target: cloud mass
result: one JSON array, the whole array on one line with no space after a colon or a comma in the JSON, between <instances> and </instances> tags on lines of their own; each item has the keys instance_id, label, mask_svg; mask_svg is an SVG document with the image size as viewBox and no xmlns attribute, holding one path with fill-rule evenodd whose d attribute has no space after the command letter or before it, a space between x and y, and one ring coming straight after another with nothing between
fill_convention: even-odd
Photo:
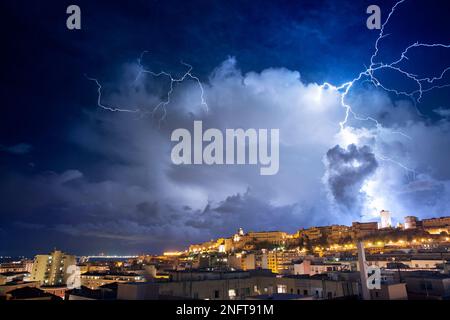
<instances>
[{"instance_id":1,"label":"cloud mass","mask_svg":"<svg viewBox=\"0 0 450 320\"><path fill-rule=\"evenodd\" d=\"M332 223L349 223L357 218L373 219L378 210L395 208L399 217L412 213L404 208L427 206L436 193L425 191L439 187L440 198L448 198L448 183L436 165L424 175L408 181L408 172L394 162L377 159L377 155L385 152L400 162L411 158L432 166L435 158L415 155L419 150L402 136L371 128L349 126L346 134L339 130L339 123L345 114L336 91L323 89L313 83L303 83L298 72L282 69L270 69L242 74L237 67L236 60L228 59L212 73L208 83L204 84L209 110L201 108L196 83L183 83L177 87L162 125L152 117L137 118L124 113L88 112L89 121L73 129L69 138L80 148L95 154L99 160L90 164L89 173L79 169L35 174L31 179L14 173L3 179L0 185L2 192L12 196L3 198L2 208L14 213L18 228L35 224L43 228L38 215L46 212L45 228L72 236L123 241L137 247L172 248L222 235L229 235L241 226L248 230L280 229L292 232L308 225ZM253 166L173 165L170 159L170 134L176 127L192 128L193 119L201 119L206 127L224 128L280 128L280 172L273 176L261 176ZM394 122L383 130L401 130L413 135L428 134L430 141L443 133L437 128L449 126L445 120L431 132L414 115L412 105L405 104L413 122L401 124ZM144 86L148 80L144 77L129 90L121 93L131 102L158 100L152 91L147 91ZM404 109L392 107L384 93L373 92L380 104L376 111L394 117ZM105 94L111 104L124 98ZM23 195L18 202L5 201L18 193ZM363 105L354 105L364 112Z\"/></svg>"},{"instance_id":2,"label":"cloud mass","mask_svg":"<svg viewBox=\"0 0 450 320\"><path fill-rule=\"evenodd\" d=\"M350 214L361 214L361 203L365 203L360 191L365 182L375 171L378 166L378 163L370 147L366 146L359 148L355 144L351 144L345 149L339 146L335 146L329 150L326 155L326 162L327 170L325 179L330 189L333 198L339 206L343 206Z\"/></svg>"}]
</instances>

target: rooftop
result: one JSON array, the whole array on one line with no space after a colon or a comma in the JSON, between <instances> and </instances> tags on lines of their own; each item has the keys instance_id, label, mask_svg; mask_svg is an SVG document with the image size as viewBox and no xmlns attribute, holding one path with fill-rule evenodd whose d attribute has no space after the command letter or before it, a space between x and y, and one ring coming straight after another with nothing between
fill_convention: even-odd
<instances>
[{"instance_id":1,"label":"rooftop","mask_svg":"<svg viewBox=\"0 0 450 320\"><path fill-rule=\"evenodd\" d=\"M15 299L19 300L23 299L27 299L42 298L47 297L51 299L52 300L61 300L61 298L54 295L46 292L37 288L31 287L25 287L23 288L19 288L8 292L8 295L12 297L10 298L15 300Z\"/></svg>"},{"instance_id":2,"label":"rooftop","mask_svg":"<svg viewBox=\"0 0 450 320\"><path fill-rule=\"evenodd\" d=\"M135 273L119 272L87 272L80 275L83 276L119 276L130 277L134 277L141 276Z\"/></svg>"}]
</instances>

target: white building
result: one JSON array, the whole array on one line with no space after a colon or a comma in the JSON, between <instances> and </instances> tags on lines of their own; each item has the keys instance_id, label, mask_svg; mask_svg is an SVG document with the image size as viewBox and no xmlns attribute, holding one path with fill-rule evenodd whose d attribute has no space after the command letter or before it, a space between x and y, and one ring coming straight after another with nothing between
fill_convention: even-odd
<instances>
[{"instance_id":1,"label":"white building","mask_svg":"<svg viewBox=\"0 0 450 320\"><path fill-rule=\"evenodd\" d=\"M380 212L381 220L380 228L388 228L392 226L391 215L389 211L383 210Z\"/></svg>"},{"instance_id":2,"label":"white building","mask_svg":"<svg viewBox=\"0 0 450 320\"><path fill-rule=\"evenodd\" d=\"M56 250L46 255L36 255L34 260L33 267L31 273L31 281L39 281L41 285L48 286L65 285L71 273L68 273L68 268L72 266L74 269L76 266L76 258L74 255L70 255L58 250Z\"/></svg>"}]
</instances>

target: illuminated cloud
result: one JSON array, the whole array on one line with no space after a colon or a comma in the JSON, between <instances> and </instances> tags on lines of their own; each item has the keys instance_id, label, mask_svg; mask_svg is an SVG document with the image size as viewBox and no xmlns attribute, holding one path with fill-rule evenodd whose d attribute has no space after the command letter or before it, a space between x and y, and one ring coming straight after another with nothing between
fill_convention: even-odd
<instances>
[{"instance_id":1,"label":"illuminated cloud","mask_svg":"<svg viewBox=\"0 0 450 320\"><path fill-rule=\"evenodd\" d=\"M416 106L408 97L392 95L363 81L352 88L346 100L361 118L373 118L380 122L357 120L351 114L342 132L339 125L345 115L338 92L320 85L324 80L349 81L368 61L374 34L362 27L357 6L316 3L313 8L279 10L273 3L255 7L254 18L274 12L272 18L262 21L242 15L243 19L230 19L242 13L237 7L228 12L222 7L212 16L201 15L196 20L187 14L174 22L172 7L161 11L163 27L147 28L146 9L140 8L130 24L123 12L97 20L101 23L118 20L117 26L91 26L88 43L67 44L66 35L60 39L51 26L43 29L59 44L48 46L52 51L61 48L57 59L47 52L39 40L36 59L47 62L34 79L29 66L35 59L24 59L8 73L30 78L29 95L36 99L33 113L25 114L36 123L33 133L43 131L40 145L46 154L33 160L34 166L20 167L19 159L5 153L29 154L31 149L25 144L2 147L3 158L13 158L14 163L5 163L0 182L1 237L14 240L16 249L26 243L33 254L41 238L43 248L60 243L67 250L121 250L125 253L157 251L165 248L176 249L193 242L229 235L242 226L247 230L280 229L292 232L301 227L334 223L349 224L356 219L373 220L381 209L390 210L397 221L408 215L426 217L450 214L450 132L450 126L443 94L425 102ZM280 128L280 170L276 176L261 177L257 166L174 166L170 160L170 133L177 128L192 128L193 120L202 120L206 128ZM146 47L153 48L165 46L159 53L179 76L185 72L179 59L192 63L200 74L208 109L203 104L198 83L192 79L175 85L170 104L152 114L154 106L165 100L168 87L167 79L146 74L138 77L139 63L127 63L121 68L115 68L126 57L132 57ZM380 48L380 60L391 61L404 47L418 40L422 33L411 21L419 21L428 5L422 10L409 10L403 19L396 15ZM96 84L82 76L80 70L101 78L105 106L138 107L143 113L110 112L96 107ZM24 95L22 86L9 102L20 111L28 110L31 101L14 97ZM408 34L396 34L395 24L408 23ZM158 65L151 52L142 63L148 67ZM213 24L228 32L218 34L210 32ZM439 71L441 58L428 60ZM116 50L118 36L122 47L132 52ZM352 166L343 171L342 163L348 163ZM51 75L43 81L44 69ZM23 57L30 57L27 45ZM235 51L237 42L245 47ZM420 66L429 67L422 58ZM237 55L221 62L229 54ZM47 101L55 101L52 110ZM54 91L46 90L50 82ZM140 29L129 29L137 23ZM228 30L226 21L233 21ZM341 161L348 156L352 161Z\"/></svg>"}]
</instances>

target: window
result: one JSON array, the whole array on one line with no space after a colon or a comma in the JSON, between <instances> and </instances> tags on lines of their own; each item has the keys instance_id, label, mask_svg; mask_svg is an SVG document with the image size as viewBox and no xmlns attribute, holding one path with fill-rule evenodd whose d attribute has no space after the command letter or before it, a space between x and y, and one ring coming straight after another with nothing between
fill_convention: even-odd
<instances>
[{"instance_id":1,"label":"window","mask_svg":"<svg viewBox=\"0 0 450 320\"><path fill-rule=\"evenodd\" d=\"M285 285L277 285L277 293L287 293L287 286Z\"/></svg>"},{"instance_id":2,"label":"window","mask_svg":"<svg viewBox=\"0 0 450 320\"><path fill-rule=\"evenodd\" d=\"M420 285L421 290L432 290L433 288L431 282L422 282Z\"/></svg>"},{"instance_id":3,"label":"window","mask_svg":"<svg viewBox=\"0 0 450 320\"><path fill-rule=\"evenodd\" d=\"M214 298L217 299L220 297L220 293L219 290L215 290L214 293Z\"/></svg>"},{"instance_id":4,"label":"window","mask_svg":"<svg viewBox=\"0 0 450 320\"><path fill-rule=\"evenodd\" d=\"M305 296L308 295L308 290L304 290L303 293Z\"/></svg>"},{"instance_id":5,"label":"window","mask_svg":"<svg viewBox=\"0 0 450 320\"><path fill-rule=\"evenodd\" d=\"M379 297L379 292L377 291L375 291L375 297Z\"/></svg>"},{"instance_id":6,"label":"window","mask_svg":"<svg viewBox=\"0 0 450 320\"><path fill-rule=\"evenodd\" d=\"M228 295L230 299L235 299L236 297L236 293L235 289L229 289L228 291Z\"/></svg>"}]
</instances>

